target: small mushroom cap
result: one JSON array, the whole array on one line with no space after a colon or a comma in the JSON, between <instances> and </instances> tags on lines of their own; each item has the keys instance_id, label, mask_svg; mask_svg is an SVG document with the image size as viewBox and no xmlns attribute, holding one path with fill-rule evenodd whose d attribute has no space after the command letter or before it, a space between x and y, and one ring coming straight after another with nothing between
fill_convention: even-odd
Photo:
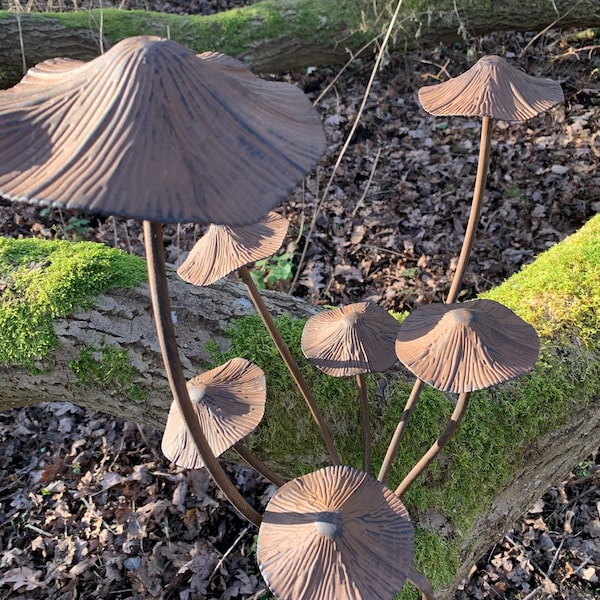
<instances>
[{"instance_id":1,"label":"small mushroom cap","mask_svg":"<svg viewBox=\"0 0 600 600\"><path fill-rule=\"evenodd\" d=\"M269 587L280 600L302 600L391 599L401 588L412 571L414 551L414 531L406 508L397 496L380 482L365 473L350 467L338 465L322 469L291 481L279 488L268 504L258 533L257 556L261 572Z\"/></svg>"},{"instance_id":2,"label":"small mushroom cap","mask_svg":"<svg viewBox=\"0 0 600 600\"><path fill-rule=\"evenodd\" d=\"M238 268L248 264L271 256L280 248L287 231L289 223L285 218L273 212L269 212L261 221L253 225L233 227L225 225L211 225L205 234L195 245L186 259L177 270L180 277L186 281L198 286L209 286Z\"/></svg>"},{"instance_id":3,"label":"small mushroom cap","mask_svg":"<svg viewBox=\"0 0 600 600\"><path fill-rule=\"evenodd\" d=\"M512 66L504 59L497 55L483 56L473 67L464 73L439 84L424 87L419 90L419 98L424 109L431 114L438 116L476 116L508 121L521 121L529 119L548 110L558 104L564 102L564 96L560 84L550 79L533 77Z\"/></svg>"},{"instance_id":4,"label":"small mushroom cap","mask_svg":"<svg viewBox=\"0 0 600 600\"><path fill-rule=\"evenodd\" d=\"M238 61L216 53L195 54L176 42L155 37L134 37L123 40L101 56L89 62L61 59L48 60L30 70L21 82L9 90L0 91L0 194L13 200L160 222L193 222L241 225L254 223L286 196L321 156L325 140L320 117L302 91L293 85L259 79Z\"/></svg>"},{"instance_id":5,"label":"small mushroom cap","mask_svg":"<svg viewBox=\"0 0 600 600\"><path fill-rule=\"evenodd\" d=\"M304 355L319 369L330 375L340 377L372 372L384 372L397 362L394 350L395 341L399 326L398 322L385 310L373 302L360 302L318 313L309 319L305 325L301 340L301 345Z\"/></svg>"},{"instance_id":6,"label":"small mushroom cap","mask_svg":"<svg viewBox=\"0 0 600 600\"><path fill-rule=\"evenodd\" d=\"M457 393L476 391L521 376L534 368L539 352L539 340L534 328L506 307L492 300L476 300L466 303L425 305L417 309L407 317L400 327L396 343L396 353L401 362L418 377L435 388L445 391Z\"/></svg>"},{"instance_id":7,"label":"small mushroom cap","mask_svg":"<svg viewBox=\"0 0 600 600\"><path fill-rule=\"evenodd\" d=\"M256 428L263 416L266 396L266 383L264 374L259 367L244 359L234 358L221 366L197 376L188 382L188 390L209 445L217 457ZM204 463L189 433L177 404L172 402L162 440L162 451L167 458L182 468L197 469L203 467Z\"/></svg>"}]
</instances>

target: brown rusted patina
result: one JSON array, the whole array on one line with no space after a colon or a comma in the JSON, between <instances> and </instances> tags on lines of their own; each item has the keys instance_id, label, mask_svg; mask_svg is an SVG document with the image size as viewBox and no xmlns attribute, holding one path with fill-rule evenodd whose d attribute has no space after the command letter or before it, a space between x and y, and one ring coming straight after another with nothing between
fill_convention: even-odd
<instances>
[{"instance_id":1,"label":"brown rusted patina","mask_svg":"<svg viewBox=\"0 0 600 600\"><path fill-rule=\"evenodd\" d=\"M101 56L89 62L61 59L48 60L30 70L20 83L8 91L0 91L0 193L12 200L129 217L158 222L191 222L239 225L254 223L286 196L320 157L325 144L320 117L299 87L259 79L238 61L215 52L198 55L174 41L151 37L134 37L123 40Z\"/></svg>"},{"instance_id":2,"label":"brown rusted patina","mask_svg":"<svg viewBox=\"0 0 600 600\"><path fill-rule=\"evenodd\" d=\"M396 495L382 484L362 471L346 466L331 466L292 480L277 491L266 508L258 536L257 557L262 574L269 587L280 600L302 600L391 599L413 575L414 530L405 506Z\"/></svg>"},{"instance_id":3,"label":"brown rusted patina","mask_svg":"<svg viewBox=\"0 0 600 600\"><path fill-rule=\"evenodd\" d=\"M560 83L550 79L534 77L509 64L505 59L491 54L481 58L471 69L460 75L442 83L424 87L419 90L419 98L424 109L431 114L438 116L476 116L508 121L521 121L529 119L550 109L565 100Z\"/></svg>"},{"instance_id":4,"label":"brown rusted patina","mask_svg":"<svg viewBox=\"0 0 600 600\"><path fill-rule=\"evenodd\" d=\"M396 353L401 362L419 378L437 389L454 393L470 392L488 387L523 375L534 367L539 353L539 340L534 328L506 307L492 300L476 300L464 303L424 305L411 313L401 325L396 342Z\"/></svg>"},{"instance_id":5,"label":"brown rusted patina","mask_svg":"<svg viewBox=\"0 0 600 600\"><path fill-rule=\"evenodd\" d=\"M211 225L203 236L195 245L177 271L182 279L197 286L208 286L243 266L268 257L274 254L280 248L287 231L289 223L285 218L273 212L269 212L265 217L254 225L234 227L223 225Z\"/></svg>"},{"instance_id":6,"label":"brown rusted patina","mask_svg":"<svg viewBox=\"0 0 600 600\"><path fill-rule=\"evenodd\" d=\"M258 366L242 358L234 358L223 365L195 377L188 382L188 391L209 444L215 456L220 455L255 429L263 417L266 397L266 383L264 374ZM172 403L169 413L162 441L162 450L166 457L180 467L196 469L203 467L204 463L188 432L182 415L176 403Z\"/></svg>"},{"instance_id":7,"label":"brown rusted patina","mask_svg":"<svg viewBox=\"0 0 600 600\"><path fill-rule=\"evenodd\" d=\"M311 363L329 375L338 376L347 376L373 372L383 372L390 368L396 361L394 346L399 326L397 322L389 313L373 302L366 301L352 304L321 312L309 319L304 328L301 340L302 350Z\"/></svg>"}]
</instances>

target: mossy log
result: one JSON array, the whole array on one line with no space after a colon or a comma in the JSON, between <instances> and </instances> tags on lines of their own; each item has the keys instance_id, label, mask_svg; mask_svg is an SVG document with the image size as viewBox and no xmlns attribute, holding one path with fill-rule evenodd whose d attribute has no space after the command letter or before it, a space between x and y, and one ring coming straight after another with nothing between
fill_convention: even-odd
<instances>
[{"instance_id":1,"label":"mossy log","mask_svg":"<svg viewBox=\"0 0 600 600\"><path fill-rule=\"evenodd\" d=\"M123 38L136 35L168 36L198 52L210 50L226 53L247 63L254 71L262 73L341 63L358 54L365 44L382 35L394 4L388 0L367 1L345 0L326 2L319 0L266 0L247 7L208 16L192 16L112 9L59 13L18 14L0 10L0 87L12 86L23 74L23 62L27 68L43 60L57 56L88 60ZM573 0L537 0L525 3L518 0L491 2L484 0L404 0L396 29L392 38L392 47L401 49L443 41L450 42L495 31L540 31L548 27L600 27L600 0L581 0L574 11ZM372 44L366 52L373 53L377 44Z\"/></svg>"},{"instance_id":2,"label":"mossy log","mask_svg":"<svg viewBox=\"0 0 600 600\"><path fill-rule=\"evenodd\" d=\"M517 312L539 330L543 349L537 367L528 377L475 394L457 436L405 498L417 527L417 562L434 582L440 598L448 598L478 559L540 495L600 444L600 214L575 234L538 257L536 261L488 294ZM65 400L112 415L162 428L165 422L170 399L152 323L143 261L97 244L0 239L0 377L0 408L6 409L34 402ZM171 291L182 360L189 376L236 354L258 363L267 374L269 397L264 425L248 442L255 452L287 474L301 474L325 463L325 452L307 411L238 282L228 280L209 288L194 288L171 275ZM351 380L327 378L302 359L298 344L304 320L316 310L300 300L273 292L265 294L269 305L279 317L279 325L325 412L344 463L360 466L360 423L356 393ZM427 388L418 405L397 463L392 470L390 485L394 485L440 432L453 407L450 398ZM411 382L401 370L371 378L374 430L373 462L377 468L404 404ZM402 591L401 598L419 597L410 589Z\"/></svg>"}]
</instances>

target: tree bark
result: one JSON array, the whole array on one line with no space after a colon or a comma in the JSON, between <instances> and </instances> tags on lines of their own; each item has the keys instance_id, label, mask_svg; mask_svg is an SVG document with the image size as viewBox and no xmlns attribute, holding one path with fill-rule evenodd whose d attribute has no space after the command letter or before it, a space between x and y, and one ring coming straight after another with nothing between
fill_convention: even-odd
<instances>
[{"instance_id":1,"label":"tree bark","mask_svg":"<svg viewBox=\"0 0 600 600\"><path fill-rule=\"evenodd\" d=\"M101 17L100 11L54 14L22 14L19 21L15 13L0 10L0 87L10 87L23 76L23 53L27 67L57 56L88 60L124 37L139 35L169 36L198 52L213 50L237 57L257 72L263 73L342 63L358 53L365 44L380 35L387 24L389 2L297 0L266 0L239 10L207 16L179 16L139 11L104 10ZM486 0L430 0L426 1L404 0L398 27L392 38L392 48L401 49L440 42L450 42L496 31L540 31L548 27L600 27L600 0L583 0L574 4L572 0L537 0L525 3L517 0L490 1ZM101 27L104 41L100 45ZM375 45L365 52L372 53Z\"/></svg>"},{"instance_id":2,"label":"tree bark","mask_svg":"<svg viewBox=\"0 0 600 600\"><path fill-rule=\"evenodd\" d=\"M0 364L0 411L39 402L66 401L134 422L144 423L160 429L164 428L171 398L153 322L149 290L147 285L128 290L116 289L96 299L94 309L54 321L54 328L59 340L59 347L52 357L35 365L39 372L33 373L19 366ZM180 347L180 357L188 379L207 369L205 365L211 360L205 345L210 340L222 349L227 347L226 326L235 319L256 312L243 286L237 282L224 280L208 288L193 287L179 279L173 271L170 275L170 288L176 331ZM80 358L83 349L97 348L97 359L101 361L101 350L104 346L119 352L126 350L136 374L131 383L145 400L134 402L120 386L90 385L82 388L70 365ZM316 312L315 307L302 301L266 290L263 297L269 309L275 315L284 314L298 318L307 318Z\"/></svg>"}]
</instances>

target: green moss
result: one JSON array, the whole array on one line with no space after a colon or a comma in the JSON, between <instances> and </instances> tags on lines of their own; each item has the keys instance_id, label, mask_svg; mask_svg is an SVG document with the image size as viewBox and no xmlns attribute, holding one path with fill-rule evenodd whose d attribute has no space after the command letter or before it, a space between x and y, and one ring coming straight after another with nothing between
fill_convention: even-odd
<instances>
[{"instance_id":1,"label":"green moss","mask_svg":"<svg viewBox=\"0 0 600 600\"><path fill-rule=\"evenodd\" d=\"M146 279L145 263L142 259L102 245L88 242L75 243L34 239L12 239L0 238L0 349L0 363L21 365L34 369L35 362L48 356L58 344L53 327L53 320L92 306L93 298L112 288L130 288L140 283Z\"/></svg>"},{"instance_id":2,"label":"green moss","mask_svg":"<svg viewBox=\"0 0 600 600\"><path fill-rule=\"evenodd\" d=\"M293 2L277 0L265 0L252 5L211 15L174 15L138 10L104 9L101 14L100 10L54 13L28 13L27 18L34 19L53 20L66 27L99 31L101 22L104 36L113 43L130 36L145 35L154 35L175 40L198 52L214 50L236 57L241 56L259 40L275 40L285 36L300 42L305 41L317 46L321 43L330 45L332 36L339 33L325 26L329 22L343 22L345 26L342 36L348 36L350 32L360 30L360 12L348 1L322 3L318 2ZM0 11L0 19L11 15L6 11Z\"/></svg>"},{"instance_id":3,"label":"green moss","mask_svg":"<svg viewBox=\"0 0 600 600\"><path fill-rule=\"evenodd\" d=\"M580 230L538 257L534 263L526 267L502 285L483 296L500 302L509 307L534 326L543 338L580 336L587 347L598 348L600 341L600 329L597 324L600 310L600 215L596 215Z\"/></svg>"},{"instance_id":4,"label":"green moss","mask_svg":"<svg viewBox=\"0 0 600 600\"><path fill-rule=\"evenodd\" d=\"M131 363L128 351L109 347L103 342L98 347L90 346L83 348L80 353L79 357L76 361L72 361L69 365L76 377L78 386L83 387L92 386L131 400L135 402L142 402L146 397L146 392L134 383L138 373Z\"/></svg>"},{"instance_id":5,"label":"green moss","mask_svg":"<svg viewBox=\"0 0 600 600\"><path fill-rule=\"evenodd\" d=\"M462 425L441 455L403 497L416 524L416 564L438 587L451 583L460 562L461 540L490 501L536 448L532 441L564 424L570 412L600 398L600 349L598 344L600 287L600 255L598 251L600 217L595 218L576 234L537 258L536 262L487 295L510 306L542 330L542 352L535 370L525 378L473 394ZM300 475L328 462L321 440L304 404L258 317L248 317L232 322L229 331L231 346L227 353L213 352L216 364L237 355L256 362L266 373L269 392L265 421L258 433L250 439L253 448L265 461L284 466L288 475ZM361 457L357 394L353 380L329 378L310 366L298 350L304 321L281 318L276 320L322 407L344 462L360 468ZM390 472L389 484L392 490L434 441L452 413L452 401L443 393L426 387L415 410L398 457ZM378 375L368 378L373 402L373 463L379 466L412 386L399 373L384 376L390 381L385 397L374 395ZM409 585L398 597L404 600L420 597ZM559 345L550 343L558 334L566 338ZM443 521L443 535L437 528Z\"/></svg>"}]
</instances>

